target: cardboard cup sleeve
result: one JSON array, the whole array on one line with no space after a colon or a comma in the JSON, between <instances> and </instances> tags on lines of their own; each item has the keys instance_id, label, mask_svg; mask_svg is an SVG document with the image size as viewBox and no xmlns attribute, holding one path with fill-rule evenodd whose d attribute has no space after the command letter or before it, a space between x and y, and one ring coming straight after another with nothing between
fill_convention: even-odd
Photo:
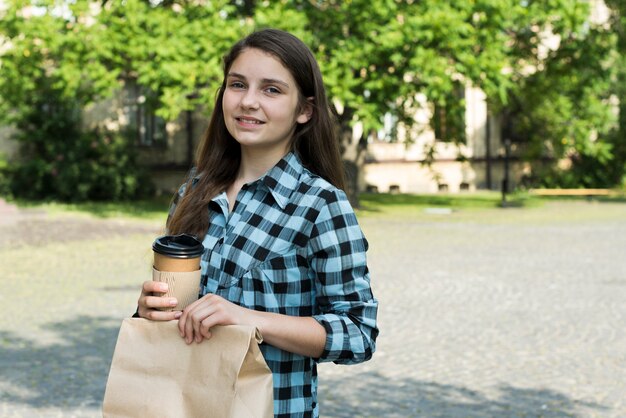
<instances>
[{"instance_id":1,"label":"cardboard cup sleeve","mask_svg":"<svg viewBox=\"0 0 626 418\"><path fill-rule=\"evenodd\" d=\"M168 292L162 295L166 297L174 297L178 300L178 304L172 308L167 308L161 309L166 311L183 310L184 308L198 299L199 293L201 273L200 269L190 272L176 272L160 271L153 268L153 281L164 282L168 284Z\"/></svg>"}]
</instances>

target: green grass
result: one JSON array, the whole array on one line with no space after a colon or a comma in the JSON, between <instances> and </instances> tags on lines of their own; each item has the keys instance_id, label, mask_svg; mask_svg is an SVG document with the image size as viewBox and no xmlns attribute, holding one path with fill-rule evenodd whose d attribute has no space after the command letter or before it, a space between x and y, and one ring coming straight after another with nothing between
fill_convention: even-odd
<instances>
[{"instance_id":1,"label":"green grass","mask_svg":"<svg viewBox=\"0 0 626 418\"><path fill-rule=\"evenodd\" d=\"M476 192L478 193L456 194L410 195L402 194L362 194L361 199L361 208L356 211L359 219L365 221L370 218L375 223L379 221L431 223L467 223L490 224L547 225L555 223L601 222L614 221L623 222L626 218L625 201L617 199L590 199L583 197L563 199L531 196L527 194L518 193L507 196L507 205L503 209L500 194L496 192Z\"/></svg>"},{"instance_id":2,"label":"green grass","mask_svg":"<svg viewBox=\"0 0 626 418\"><path fill-rule=\"evenodd\" d=\"M417 214L422 214L429 208L444 209L449 209L455 212L478 213L488 210L495 210L502 207L502 195L498 192L482 192L449 194L445 193L431 194L407 194L365 193L360 195L360 205L357 210L359 217L378 216L390 215L396 217L413 217ZM48 212L52 216L88 216L100 218L126 218L134 220L156 221L164 223L171 198L166 196L144 200L117 202L91 202L75 203L41 202L19 200L12 202L22 208ZM507 196L506 206L523 209L531 209L541 207L547 202L563 200L584 202L591 200L584 197L543 197L531 196L526 193L512 193ZM622 203L626 200L622 197L599 197L592 201Z\"/></svg>"},{"instance_id":3,"label":"green grass","mask_svg":"<svg viewBox=\"0 0 626 418\"><path fill-rule=\"evenodd\" d=\"M593 196L589 197L583 196L533 196L533 199L547 201L593 201L607 203L626 203L626 194L622 193L617 193L612 195L604 196Z\"/></svg>"},{"instance_id":4,"label":"green grass","mask_svg":"<svg viewBox=\"0 0 626 418\"><path fill-rule=\"evenodd\" d=\"M380 213L398 215L414 213L416 209L421 210L428 208L444 208L454 210L471 210L490 209L502 207L502 195L497 192L475 192L477 193L459 194L388 194L382 193L372 194L368 193L360 195L360 203L359 214L364 215ZM505 203L506 207L536 207L541 205L541 200L523 193L509 194Z\"/></svg>"},{"instance_id":5,"label":"green grass","mask_svg":"<svg viewBox=\"0 0 626 418\"><path fill-rule=\"evenodd\" d=\"M76 215L90 216L100 218L128 218L136 220L157 221L165 221L171 199L168 195L145 200L114 202L88 202L72 203L50 202L42 202L19 200L12 202L21 208L44 211L53 216Z\"/></svg>"}]
</instances>

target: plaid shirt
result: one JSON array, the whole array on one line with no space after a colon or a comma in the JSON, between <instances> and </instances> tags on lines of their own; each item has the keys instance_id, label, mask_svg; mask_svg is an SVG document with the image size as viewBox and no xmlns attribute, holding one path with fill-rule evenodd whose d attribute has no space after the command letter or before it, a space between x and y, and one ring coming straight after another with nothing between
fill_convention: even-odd
<instances>
[{"instance_id":1,"label":"plaid shirt","mask_svg":"<svg viewBox=\"0 0 626 418\"><path fill-rule=\"evenodd\" d=\"M262 354L273 373L275 417L318 417L316 362L332 361L336 363L351 364L366 361L372 356L378 331L376 321L378 301L372 295L366 259L367 242L358 225L356 217L344 193L304 168L296 154L290 153L259 179L242 187L233 211L229 214L227 197L224 192L213 198L208 207L210 225L203 242L205 249L201 262L202 276L201 294L213 293L246 308L295 316L312 316L326 329L327 337L322 357L315 359L285 351L265 343L261 344ZM185 192L182 186L170 211L172 215L178 198Z\"/></svg>"}]
</instances>

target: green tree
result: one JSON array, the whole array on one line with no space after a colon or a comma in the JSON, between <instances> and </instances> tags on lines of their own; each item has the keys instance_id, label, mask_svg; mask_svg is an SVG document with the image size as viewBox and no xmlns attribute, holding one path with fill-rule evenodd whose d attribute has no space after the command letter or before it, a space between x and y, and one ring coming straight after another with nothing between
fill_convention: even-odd
<instances>
[{"instance_id":1,"label":"green tree","mask_svg":"<svg viewBox=\"0 0 626 418\"><path fill-rule=\"evenodd\" d=\"M98 15L98 23L103 29L99 42L101 62L121 80L133 80L154 93L152 97L158 115L167 120L175 120L182 111L195 109L199 106L209 113L215 97L215 93L221 81L221 57L235 41L250 30L250 24L240 19L237 8L228 1L195 2L189 1L152 2L139 0L129 0L124 2L108 1Z\"/></svg>"},{"instance_id":2,"label":"green tree","mask_svg":"<svg viewBox=\"0 0 626 418\"><path fill-rule=\"evenodd\" d=\"M608 101L612 81L624 79L624 70L614 76L616 38L610 30L588 24L588 4L581 0L475 0L463 2L379 0L321 1L296 0L264 1L130 0L99 3L41 0L35 14L26 19L24 12L31 1L13 0L2 14L0 34L5 41L0 57L0 110L5 120L16 122L33 148L51 140L46 135L28 135L29 115L40 115L47 102L62 103L67 124L79 123L73 112L96 100L111 95L129 79L148 89L152 107L167 120L175 120L182 111L202 108L209 114L221 77L221 56L233 42L256 27L273 26L291 31L310 45L319 60L330 96L339 118L342 144L354 189L366 145L364 138L352 138L352 128L358 123L363 125L364 136L382 126L383 116L388 112L410 127L417 94L422 94L435 106L462 122L464 103L458 96L459 88L469 84L485 90L492 112L515 116L509 130L525 137L528 158L573 156L581 172L599 172L584 168L589 161L603 167L615 160L622 142L606 140L612 122ZM464 142L462 124L440 139ZM594 185L603 179L576 174L568 181ZM620 42L623 60L623 6L617 1L611 3L620 13ZM544 49L547 33L561 40L558 48ZM51 170L49 155L42 171Z\"/></svg>"},{"instance_id":3,"label":"green tree","mask_svg":"<svg viewBox=\"0 0 626 418\"><path fill-rule=\"evenodd\" d=\"M83 1L72 5L56 2L52 0L37 2L35 7L31 1L19 0L8 1L5 9L0 12L1 67L0 90L0 117L4 123L15 123L22 129L28 127L20 125L24 119L46 101L64 101L73 103L80 107L111 94L112 90L117 84L116 74L112 73L102 64L98 45L99 29L96 25L84 24L90 17L90 10Z\"/></svg>"},{"instance_id":4,"label":"green tree","mask_svg":"<svg viewBox=\"0 0 626 418\"><path fill-rule=\"evenodd\" d=\"M505 134L518 145L525 159L532 164L532 176L527 179L529 185L569 187L607 187L614 183L607 174L606 168L615 159L614 148L607 137L616 123L611 105L612 81L615 77L616 37L609 26L593 24L590 20L589 10L585 2L571 2L557 16L541 14L542 5L530 3L528 15L522 19L514 34L512 53L516 63L513 74L513 84L505 110ZM559 164L565 157L571 164Z\"/></svg>"},{"instance_id":5,"label":"green tree","mask_svg":"<svg viewBox=\"0 0 626 418\"><path fill-rule=\"evenodd\" d=\"M534 164L535 174L540 181L587 185L607 183L604 167L615 158L615 146L605 139L613 123L609 99L613 74L615 38L610 29L590 24L588 2L579 0L526 1L506 0L477 0L465 2L368 0L310 2L284 0L280 2L257 2L253 12L255 21L302 32L318 57L340 120L344 153L354 181L363 161L365 141L352 137L352 127L357 123L363 123L365 135L381 126L383 114L389 112L410 128L415 122L411 111L416 107L415 98L421 92L435 108L445 109L449 121L456 125L451 135L440 135L439 140L464 141L464 103L457 92L466 85L479 86L486 94L493 114L515 115L515 127L507 126L507 135L517 128L516 136L524 138L524 158L532 162L549 160L555 162L566 155L573 159L573 168L561 174L555 163L545 166ZM549 43L556 38L560 44L551 50ZM597 170L590 166L590 160L598 166ZM287 9L290 19L283 19Z\"/></svg>"},{"instance_id":6,"label":"green tree","mask_svg":"<svg viewBox=\"0 0 626 418\"><path fill-rule=\"evenodd\" d=\"M109 95L118 84L117 79L101 62L98 49L99 27L90 23L91 11L86 3L69 4L50 1L37 2L11 1L1 13L0 36L3 46L0 58L0 119L18 128L16 139L21 142L21 159L4 169L9 172L12 191L15 195L33 198L55 197L63 200L114 199L135 196L139 191L142 176L135 163L133 146L119 136L104 132L83 132L81 128L81 111L84 106Z\"/></svg>"},{"instance_id":7,"label":"green tree","mask_svg":"<svg viewBox=\"0 0 626 418\"><path fill-rule=\"evenodd\" d=\"M121 133L103 132L83 132L81 125L81 110L89 104L115 94L131 79L153 93L147 96L160 115L169 120L175 119L181 111L212 103L220 74L220 55L246 28L229 14L237 10L227 2L185 3L185 7L175 2L167 2L157 5L147 1L132 0L106 3L45 0L38 2L12 0L1 13L0 36L4 44L0 56L0 117L4 123L11 123L18 128L17 138L21 143L22 159L9 167L15 194L34 198L51 197L69 200L129 198L146 189L141 171L137 169L135 143Z\"/></svg>"},{"instance_id":8,"label":"green tree","mask_svg":"<svg viewBox=\"0 0 626 418\"><path fill-rule=\"evenodd\" d=\"M358 123L363 125L364 136L383 125L383 115L389 112L410 128L414 123L413 111L418 105L415 100L419 93L424 94L432 103L446 108L449 112L463 118L463 102L458 99L459 84L470 82L499 97L505 97L508 81L502 70L508 64L506 50L508 38L503 30L508 10L501 4L498 9L489 2L464 2L369 0L354 0L343 2L283 1L279 3L258 2L253 19L262 24L270 23L286 29L284 22L298 22L304 39L311 45L319 60L331 98L339 117L344 155L354 190L363 161L367 138L353 138L352 128ZM268 16L282 16L280 11L286 9L298 16L291 19L268 19ZM464 141L464 135L457 135L448 139L460 142Z\"/></svg>"},{"instance_id":9,"label":"green tree","mask_svg":"<svg viewBox=\"0 0 626 418\"><path fill-rule=\"evenodd\" d=\"M618 56L615 61L615 68L616 74L613 85L613 90L619 102L619 121L617 129L615 129L609 139L613 147L614 161L609 165L608 170L612 181L616 184L626 187L626 2L619 0L606 0L607 5L612 9L611 23L612 27L618 38L617 44Z\"/></svg>"}]
</instances>

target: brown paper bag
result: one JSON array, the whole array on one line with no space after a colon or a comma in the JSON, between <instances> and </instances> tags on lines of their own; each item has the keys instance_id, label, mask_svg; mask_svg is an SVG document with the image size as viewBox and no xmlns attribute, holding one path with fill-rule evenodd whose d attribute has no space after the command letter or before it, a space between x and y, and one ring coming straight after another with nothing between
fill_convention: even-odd
<instances>
[{"instance_id":1,"label":"brown paper bag","mask_svg":"<svg viewBox=\"0 0 626 418\"><path fill-rule=\"evenodd\" d=\"M211 329L212 337L198 344L187 345L178 333L177 321L160 322L137 318L127 318L122 323L112 361L103 402L103 414L104 418L115 417L188 417L192 418L205 417L226 418L273 417L273 392L272 375L259 349L260 335L255 328L246 326L216 326Z\"/></svg>"}]
</instances>

